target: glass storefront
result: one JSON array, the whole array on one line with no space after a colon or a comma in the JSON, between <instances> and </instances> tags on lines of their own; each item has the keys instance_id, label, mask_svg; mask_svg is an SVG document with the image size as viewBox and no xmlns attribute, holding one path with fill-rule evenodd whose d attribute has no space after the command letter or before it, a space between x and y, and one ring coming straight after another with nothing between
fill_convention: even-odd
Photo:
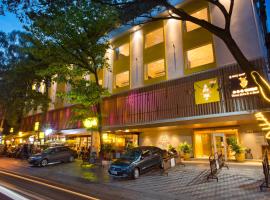
<instances>
[{"instance_id":1,"label":"glass storefront","mask_svg":"<svg viewBox=\"0 0 270 200\"><path fill-rule=\"evenodd\" d=\"M208 130L194 131L194 153L196 158L207 158L212 154L216 152L221 153L225 156L225 159L233 159L234 157L232 152L227 143L228 138L233 137L235 137L238 141L238 130L236 129L226 129L224 130Z\"/></svg>"},{"instance_id":2,"label":"glass storefront","mask_svg":"<svg viewBox=\"0 0 270 200\"><path fill-rule=\"evenodd\" d=\"M103 132L102 137L104 144L112 144L112 145L115 149L116 150L123 150L127 148L128 146L130 147L134 147L138 146L138 143L139 133L130 133L122 132L118 132L116 133L104 133Z\"/></svg>"}]
</instances>

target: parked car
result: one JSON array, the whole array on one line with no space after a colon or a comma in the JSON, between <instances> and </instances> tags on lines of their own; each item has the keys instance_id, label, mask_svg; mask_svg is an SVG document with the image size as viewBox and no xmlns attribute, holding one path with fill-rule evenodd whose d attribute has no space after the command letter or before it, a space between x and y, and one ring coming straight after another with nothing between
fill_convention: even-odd
<instances>
[{"instance_id":1,"label":"parked car","mask_svg":"<svg viewBox=\"0 0 270 200\"><path fill-rule=\"evenodd\" d=\"M44 167L45 166L49 164L55 163L68 162L73 162L75 158L77 158L77 152L67 147L62 146L60 147L51 147L46 149L42 152L33 156L31 156L28 160L29 163L33 165L40 166Z\"/></svg>"},{"instance_id":2,"label":"parked car","mask_svg":"<svg viewBox=\"0 0 270 200\"><path fill-rule=\"evenodd\" d=\"M149 146L141 146L143 147L139 147L133 148L129 150L124 154L120 158L113 161L108 171L109 174L113 177L131 177L135 179L139 178L140 174L141 174L145 172L150 168L157 166L162 167L162 161L163 157L166 153L167 152L157 147Z\"/></svg>"}]
</instances>

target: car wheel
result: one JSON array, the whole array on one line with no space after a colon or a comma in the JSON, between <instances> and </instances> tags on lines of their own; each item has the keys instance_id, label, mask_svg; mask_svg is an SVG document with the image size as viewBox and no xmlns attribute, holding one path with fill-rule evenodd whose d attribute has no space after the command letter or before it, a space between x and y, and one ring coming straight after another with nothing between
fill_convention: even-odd
<instances>
[{"instance_id":1,"label":"car wheel","mask_svg":"<svg viewBox=\"0 0 270 200\"><path fill-rule=\"evenodd\" d=\"M48 160L47 159L43 159L40 163L40 166L44 167L48 165Z\"/></svg>"},{"instance_id":2,"label":"car wheel","mask_svg":"<svg viewBox=\"0 0 270 200\"><path fill-rule=\"evenodd\" d=\"M74 156L70 156L69 158L69 162L73 162L74 160Z\"/></svg>"},{"instance_id":3,"label":"car wheel","mask_svg":"<svg viewBox=\"0 0 270 200\"><path fill-rule=\"evenodd\" d=\"M140 175L140 172L138 168L135 168L133 172L133 179L138 179Z\"/></svg>"}]
</instances>

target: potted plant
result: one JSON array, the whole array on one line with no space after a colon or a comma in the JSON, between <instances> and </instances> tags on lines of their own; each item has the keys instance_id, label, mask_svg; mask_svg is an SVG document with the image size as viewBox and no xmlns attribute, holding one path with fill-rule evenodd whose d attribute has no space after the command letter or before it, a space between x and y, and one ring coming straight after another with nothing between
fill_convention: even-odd
<instances>
[{"instance_id":1,"label":"potted plant","mask_svg":"<svg viewBox=\"0 0 270 200\"><path fill-rule=\"evenodd\" d=\"M184 160L189 160L191 156L192 146L186 142L183 143L182 143L178 146L178 150L183 153Z\"/></svg>"},{"instance_id":2,"label":"potted plant","mask_svg":"<svg viewBox=\"0 0 270 200\"><path fill-rule=\"evenodd\" d=\"M243 145L238 144L236 138L234 137L230 137L232 138L228 138L227 142L230 146L233 152L235 152L235 157L236 161L241 162L245 161L245 147L241 146Z\"/></svg>"},{"instance_id":3,"label":"potted plant","mask_svg":"<svg viewBox=\"0 0 270 200\"><path fill-rule=\"evenodd\" d=\"M177 157L178 154L175 148L171 145L169 145L168 148L168 154L173 157Z\"/></svg>"}]
</instances>

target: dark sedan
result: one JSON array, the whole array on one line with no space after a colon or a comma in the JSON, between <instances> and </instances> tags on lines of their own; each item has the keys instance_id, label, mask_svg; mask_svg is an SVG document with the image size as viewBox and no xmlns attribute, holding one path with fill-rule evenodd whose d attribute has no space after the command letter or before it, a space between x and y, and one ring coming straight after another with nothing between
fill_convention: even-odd
<instances>
[{"instance_id":1,"label":"dark sedan","mask_svg":"<svg viewBox=\"0 0 270 200\"><path fill-rule=\"evenodd\" d=\"M36 154L28 159L28 162L33 165L40 166L44 167L45 166L49 164L65 162L73 162L76 157L77 157L77 153L73 150L67 147L62 146L60 147L52 147L48 148L41 153L40 154Z\"/></svg>"},{"instance_id":2,"label":"dark sedan","mask_svg":"<svg viewBox=\"0 0 270 200\"><path fill-rule=\"evenodd\" d=\"M131 177L135 179L137 179L139 176L150 168L157 166L162 167L162 161L165 151L157 147L147 146L142 146L144 147L139 147L131 149L121 156L121 158L117 159L113 162L112 163L108 171L111 176L116 177Z\"/></svg>"}]
</instances>

